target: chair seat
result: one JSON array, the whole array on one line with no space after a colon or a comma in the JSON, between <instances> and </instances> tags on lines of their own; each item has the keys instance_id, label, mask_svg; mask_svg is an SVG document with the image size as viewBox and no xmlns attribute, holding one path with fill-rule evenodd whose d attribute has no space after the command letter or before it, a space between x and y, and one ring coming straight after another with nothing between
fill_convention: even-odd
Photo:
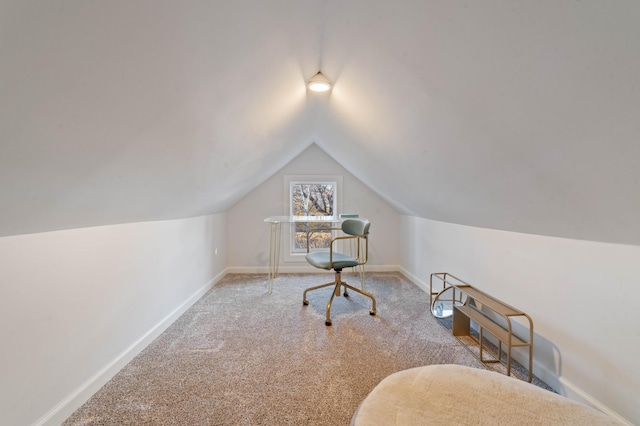
<instances>
[{"instance_id":1,"label":"chair seat","mask_svg":"<svg viewBox=\"0 0 640 426\"><path fill-rule=\"evenodd\" d=\"M329 252L316 251L308 253L305 257L308 262L315 267L328 270L335 269L340 269L357 266L359 264L357 259L341 253L333 252L333 265L330 261L330 256Z\"/></svg>"}]
</instances>

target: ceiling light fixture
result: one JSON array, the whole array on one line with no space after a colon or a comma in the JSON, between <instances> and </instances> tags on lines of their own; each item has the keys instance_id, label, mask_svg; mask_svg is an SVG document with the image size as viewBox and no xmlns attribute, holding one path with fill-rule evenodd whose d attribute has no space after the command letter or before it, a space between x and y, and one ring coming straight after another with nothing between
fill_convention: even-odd
<instances>
[{"instance_id":1,"label":"ceiling light fixture","mask_svg":"<svg viewBox=\"0 0 640 426\"><path fill-rule=\"evenodd\" d=\"M319 72L311 78L308 83L308 88L313 91L320 92L328 91L331 87L331 81L327 77L323 75L321 71L317 71Z\"/></svg>"}]
</instances>

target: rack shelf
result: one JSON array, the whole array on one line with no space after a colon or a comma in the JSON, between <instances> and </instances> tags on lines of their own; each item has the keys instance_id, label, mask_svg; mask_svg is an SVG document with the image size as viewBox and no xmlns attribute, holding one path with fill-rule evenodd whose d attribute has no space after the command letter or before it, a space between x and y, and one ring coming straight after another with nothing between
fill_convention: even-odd
<instances>
[{"instance_id":1,"label":"rack shelf","mask_svg":"<svg viewBox=\"0 0 640 426\"><path fill-rule=\"evenodd\" d=\"M532 382L533 338L533 322L527 314L507 304L448 273L432 273L430 281L430 293L431 311L436 316L443 312L451 312L452 320L452 334L475 356L483 363L490 363L501 362L506 368L506 374L511 376L512 352L512 347L523 347L528 348L528 382ZM483 336L485 332L495 337L498 341L497 353L494 358L488 359L484 357L485 346ZM470 348L466 341L469 337L479 345L479 356ZM442 284L442 290L434 291L434 279L440 280ZM475 322L479 338L474 337L472 333L472 326ZM514 329L517 322L523 330L516 336ZM502 352L506 352L506 362L502 361ZM506 350L502 351L505 344Z\"/></svg>"}]
</instances>

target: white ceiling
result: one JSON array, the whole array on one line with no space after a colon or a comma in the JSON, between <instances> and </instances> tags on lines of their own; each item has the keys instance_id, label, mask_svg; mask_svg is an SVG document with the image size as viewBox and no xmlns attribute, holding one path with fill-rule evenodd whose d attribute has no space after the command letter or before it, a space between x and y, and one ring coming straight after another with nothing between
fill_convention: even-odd
<instances>
[{"instance_id":1,"label":"white ceiling","mask_svg":"<svg viewBox=\"0 0 640 426\"><path fill-rule=\"evenodd\" d=\"M223 212L314 142L403 213L444 221L505 230L607 242L640 244L640 2L635 1L499 0L467 1L275 0L193 1L148 0L56 1L1 0L0 13L0 236L117 223L177 218ZM304 82L320 68L336 84L330 94L307 94Z\"/></svg>"}]
</instances>

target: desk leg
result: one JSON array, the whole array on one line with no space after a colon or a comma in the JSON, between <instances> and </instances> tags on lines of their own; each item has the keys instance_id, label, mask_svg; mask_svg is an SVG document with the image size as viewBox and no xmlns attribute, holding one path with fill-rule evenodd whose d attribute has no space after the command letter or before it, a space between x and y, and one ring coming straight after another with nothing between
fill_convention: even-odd
<instances>
[{"instance_id":1,"label":"desk leg","mask_svg":"<svg viewBox=\"0 0 640 426\"><path fill-rule=\"evenodd\" d=\"M365 274L365 272L364 265L359 265L359 272L361 284L361 287L363 291L366 291Z\"/></svg>"},{"instance_id":2,"label":"desk leg","mask_svg":"<svg viewBox=\"0 0 640 426\"><path fill-rule=\"evenodd\" d=\"M349 244L350 246L350 256L354 257L358 256L359 263L362 259L359 258L360 251L359 248L359 243L354 240L350 240ZM357 272L359 275L362 290L366 292L365 274L364 263L356 267Z\"/></svg>"},{"instance_id":3,"label":"desk leg","mask_svg":"<svg viewBox=\"0 0 640 426\"><path fill-rule=\"evenodd\" d=\"M278 270L280 255L281 231L281 222L270 222L270 240L269 263L268 292L271 295L273 287L273 282L274 278L278 276Z\"/></svg>"}]
</instances>

